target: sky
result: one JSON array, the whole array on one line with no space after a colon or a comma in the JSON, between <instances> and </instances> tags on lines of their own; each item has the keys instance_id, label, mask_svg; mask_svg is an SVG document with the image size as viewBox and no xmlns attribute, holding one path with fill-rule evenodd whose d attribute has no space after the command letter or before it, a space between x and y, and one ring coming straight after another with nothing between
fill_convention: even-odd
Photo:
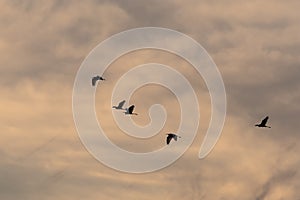
<instances>
[{"instance_id":1,"label":"sky","mask_svg":"<svg viewBox=\"0 0 300 200\"><path fill-rule=\"evenodd\" d=\"M300 2L295 0L240 1L236 0L214 1L198 1L194 0L180 1L151 1L125 0L99 1L95 0L77 1L56 0L50 1L43 0L39 1L0 0L0 86L1 96L0 185L0 199L11 200L23 199L27 200L125 199L151 200L156 199L251 200L297 200L300 196L300 173L299 143L300 83L300 14L298 10ZM145 86L136 91L130 99L130 103L135 103L139 117L133 118L138 125L145 125L149 123L148 110L153 104L159 103L165 106L168 117L165 125L159 134L147 140L134 139L123 134L114 121L111 109L111 92L118 79L127 71L138 65L153 62L161 63L172 67L185 75L193 87L199 100L200 117L198 133L193 143L183 156L170 166L155 172L143 174L132 174L116 171L98 162L85 148L79 139L73 119L72 108L72 90L77 71L85 58L94 47L112 35L129 29L148 26L169 28L183 33L193 38L203 46L219 68L226 88L227 104L226 121L219 141L209 156L202 160L198 160L198 152L210 120L210 96L204 81L186 61L170 53L154 50L141 50L127 54L114 61L104 75L108 80L97 87L95 105L98 119L109 137L115 144L127 150L139 152L148 152L164 146L165 132L176 130L180 121L180 108L172 93L165 88L154 85ZM253 126L267 115L271 116L269 123L272 129L260 129Z\"/></svg>"}]
</instances>

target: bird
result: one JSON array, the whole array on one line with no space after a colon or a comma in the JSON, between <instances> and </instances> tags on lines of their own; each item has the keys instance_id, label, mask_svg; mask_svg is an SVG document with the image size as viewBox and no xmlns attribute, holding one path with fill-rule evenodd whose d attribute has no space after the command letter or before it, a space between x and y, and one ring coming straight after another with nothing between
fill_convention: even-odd
<instances>
[{"instance_id":1,"label":"bird","mask_svg":"<svg viewBox=\"0 0 300 200\"><path fill-rule=\"evenodd\" d=\"M98 74L97 76L93 77L92 80L92 86L95 86L97 81L99 80L104 81L105 79L104 78L99 76Z\"/></svg>"},{"instance_id":2,"label":"bird","mask_svg":"<svg viewBox=\"0 0 300 200\"><path fill-rule=\"evenodd\" d=\"M132 105L128 108L127 107L125 114L134 115L139 115L137 113L133 113L133 111L135 107L136 106Z\"/></svg>"},{"instance_id":3,"label":"bird","mask_svg":"<svg viewBox=\"0 0 300 200\"><path fill-rule=\"evenodd\" d=\"M270 126L266 126L267 122L269 118L269 116L266 116L261 122L260 124L255 124L255 126L259 127L263 127L272 128Z\"/></svg>"},{"instance_id":4,"label":"bird","mask_svg":"<svg viewBox=\"0 0 300 200\"><path fill-rule=\"evenodd\" d=\"M165 135L167 135L166 142L166 143L168 146L170 142L173 138L176 142L177 140L177 138L181 138L181 137L173 133L169 133Z\"/></svg>"},{"instance_id":5,"label":"bird","mask_svg":"<svg viewBox=\"0 0 300 200\"><path fill-rule=\"evenodd\" d=\"M126 101L124 100L120 102L119 103L117 106L113 106L112 108L123 110L124 110L123 107Z\"/></svg>"}]
</instances>

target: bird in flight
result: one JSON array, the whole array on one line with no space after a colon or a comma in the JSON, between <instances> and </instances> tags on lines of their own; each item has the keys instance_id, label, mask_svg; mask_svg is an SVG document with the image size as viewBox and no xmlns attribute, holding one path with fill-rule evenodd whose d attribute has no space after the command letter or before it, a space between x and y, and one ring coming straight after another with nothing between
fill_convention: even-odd
<instances>
[{"instance_id":1,"label":"bird in flight","mask_svg":"<svg viewBox=\"0 0 300 200\"><path fill-rule=\"evenodd\" d=\"M136 106L132 105L128 108L127 107L125 114L132 115L139 115L137 113L133 113L133 111L135 107Z\"/></svg>"},{"instance_id":2,"label":"bird in flight","mask_svg":"<svg viewBox=\"0 0 300 200\"><path fill-rule=\"evenodd\" d=\"M176 142L177 140L177 138L181 138L181 137L173 133L169 133L165 135L167 135L166 142L168 146L170 142L173 138Z\"/></svg>"},{"instance_id":3,"label":"bird in flight","mask_svg":"<svg viewBox=\"0 0 300 200\"><path fill-rule=\"evenodd\" d=\"M113 106L112 108L122 110L124 110L123 107L126 101L124 100L120 102L119 103L117 106Z\"/></svg>"},{"instance_id":4,"label":"bird in flight","mask_svg":"<svg viewBox=\"0 0 300 200\"><path fill-rule=\"evenodd\" d=\"M269 118L269 116L266 116L261 122L260 124L255 124L255 126L260 127L264 127L271 128L271 127L266 125Z\"/></svg>"},{"instance_id":5,"label":"bird in flight","mask_svg":"<svg viewBox=\"0 0 300 200\"><path fill-rule=\"evenodd\" d=\"M97 81L99 80L104 81L105 79L104 78L99 76L98 74L97 76L93 77L92 80L92 86L95 86Z\"/></svg>"}]
</instances>

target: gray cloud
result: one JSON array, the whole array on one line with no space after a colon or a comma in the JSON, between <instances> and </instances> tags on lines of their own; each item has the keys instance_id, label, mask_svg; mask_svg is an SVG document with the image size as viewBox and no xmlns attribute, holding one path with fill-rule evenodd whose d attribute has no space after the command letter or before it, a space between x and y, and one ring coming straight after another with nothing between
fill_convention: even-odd
<instances>
[{"instance_id":1,"label":"gray cloud","mask_svg":"<svg viewBox=\"0 0 300 200\"><path fill-rule=\"evenodd\" d=\"M0 2L2 10L0 16L0 35L1 111L0 170L0 198L9 200L22 199L115 199L205 199L215 200L256 199L295 199L299 197L299 147L288 148L299 139L299 69L299 22L298 1L291 1L244 2L233 0L221 2L217 1L132 1L99 1L93 0L83 1L7 1ZM80 142L73 124L71 105L72 88L75 75L82 61L92 48L111 35L127 29L141 26L160 26L174 29L190 35L206 48L220 69L226 86L228 101L228 112L223 134L214 151L204 160L197 160L197 151L203 139L209 117L209 98L203 80L182 60L157 52L135 53L114 63L105 75L110 79L115 79L111 83L134 65L154 61L169 64L185 74L199 93L202 114L199 133L191 148L184 156L171 166L156 173L137 175L119 173L100 164L87 153ZM146 150L158 147L164 137L160 135L151 139L151 144L124 137L120 140L115 139L118 134L122 134L110 117L106 117L103 121L111 139L124 148ZM148 107L155 101L154 94L159 93L160 102L166 104L173 96L161 89L152 89L151 96L146 99L141 98L150 90L143 87L132 99L138 106L139 112L146 116ZM271 130L257 129L252 125L266 115L270 115ZM177 126L178 110L172 110L166 105L172 120L168 122L165 130ZM110 98L97 91L97 99L103 99L103 105L110 107ZM109 94L113 86L109 85L101 88ZM99 111L109 112L106 108L96 105ZM141 123L147 123L147 117L139 119ZM177 105L175 101L171 105Z\"/></svg>"}]
</instances>

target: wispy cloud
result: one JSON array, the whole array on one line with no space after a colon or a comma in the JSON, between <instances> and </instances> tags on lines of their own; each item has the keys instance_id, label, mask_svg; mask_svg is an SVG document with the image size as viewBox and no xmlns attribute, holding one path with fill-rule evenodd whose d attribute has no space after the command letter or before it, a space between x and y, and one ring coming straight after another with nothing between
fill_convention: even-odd
<instances>
[{"instance_id":1,"label":"wispy cloud","mask_svg":"<svg viewBox=\"0 0 300 200\"><path fill-rule=\"evenodd\" d=\"M295 143L299 138L299 99L300 49L299 2L291 0L284 2L276 0L243 2L234 0L226 1L152 1L98 1L94 0L80 1L16 1L2 0L0 4L1 9L0 20L0 74L1 107L0 174L0 199L62 199L181 199L238 200L295 199L299 197L299 148ZM210 115L210 99L205 84L188 63L180 58L165 52L147 50L131 53L114 62L105 74L109 84L99 86L96 96L96 106L98 117L111 140L125 149L144 152L164 146L164 132L178 127L179 115L178 103L170 92L163 88L152 86L141 88L127 104L134 103L140 115L136 122L143 125L149 123L148 112L149 107L157 102L164 104L169 116L162 133L146 141L130 138L118 129L111 115L101 115L101 113L110 113L111 106L110 95L116 80L132 67L149 62L157 62L172 66L186 76L198 93L201 115L199 134L191 147L184 156L171 166L156 173L134 175L117 172L104 166L97 161L85 150L78 137L73 123L71 102L73 82L77 71L84 58L97 44L113 34L128 29L143 26L158 26L175 29L191 36L204 46L218 66L225 82L228 101L228 112L223 134L214 151L204 160L197 160L197 153L207 127ZM270 115L271 130L256 129L252 126L266 115Z\"/></svg>"}]
</instances>

